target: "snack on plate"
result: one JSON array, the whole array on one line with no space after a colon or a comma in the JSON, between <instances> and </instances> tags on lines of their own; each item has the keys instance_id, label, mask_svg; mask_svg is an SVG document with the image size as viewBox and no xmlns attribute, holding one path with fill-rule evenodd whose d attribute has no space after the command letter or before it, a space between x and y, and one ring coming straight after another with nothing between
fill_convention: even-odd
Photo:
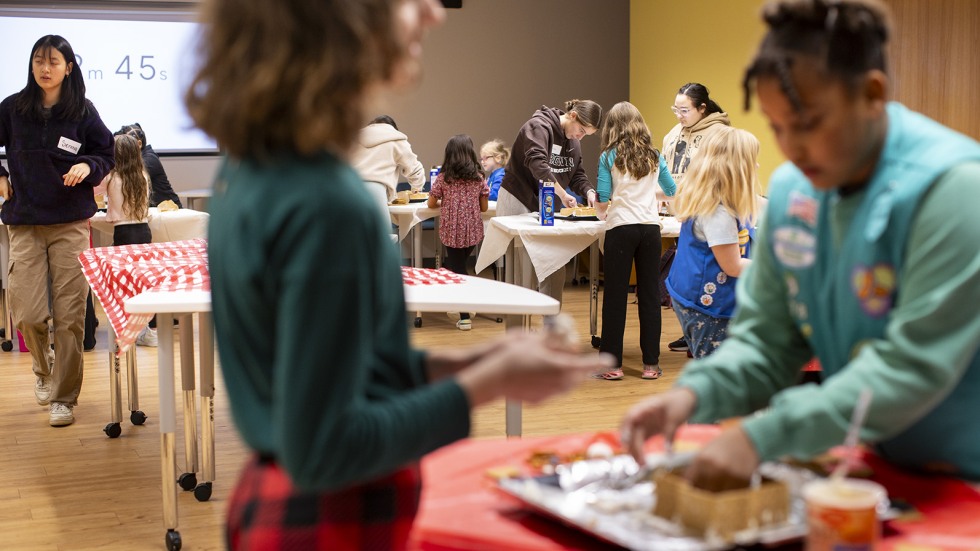
<instances>
[{"instance_id":1,"label":"snack on plate","mask_svg":"<svg viewBox=\"0 0 980 551\"><path fill-rule=\"evenodd\" d=\"M493 480L498 480L506 478L514 478L518 477L523 473L515 466L508 465L506 466L494 467L486 470L484 475Z\"/></svg>"},{"instance_id":2,"label":"snack on plate","mask_svg":"<svg viewBox=\"0 0 980 551\"><path fill-rule=\"evenodd\" d=\"M417 192L415 193L411 193L409 197L410 201L418 201L427 200L429 196L429 192Z\"/></svg>"},{"instance_id":3,"label":"snack on plate","mask_svg":"<svg viewBox=\"0 0 980 551\"><path fill-rule=\"evenodd\" d=\"M161 212L175 211L179 209L175 202L171 200L166 200L158 204L157 208Z\"/></svg>"},{"instance_id":4,"label":"snack on plate","mask_svg":"<svg viewBox=\"0 0 980 551\"><path fill-rule=\"evenodd\" d=\"M567 217L569 216L580 217L593 217L597 216L595 207L579 206L572 208L562 208L559 215Z\"/></svg>"},{"instance_id":5,"label":"snack on plate","mask_svg":"<svg viewBox=\"0 0 980 551\"><path fill-rule=\"evenodd\" d=\"M746 482L739 488L715 492L693 487L683 476L682 469L656 473L654 477L657 490L657 497L653 513L657 516L680 524L707 538L718 538L726 542L732 542L737 533L784 522L789 515L790 503L789 488L784 482L763 478L758 488L751 488Z\"/></svg>"}]
</instances>

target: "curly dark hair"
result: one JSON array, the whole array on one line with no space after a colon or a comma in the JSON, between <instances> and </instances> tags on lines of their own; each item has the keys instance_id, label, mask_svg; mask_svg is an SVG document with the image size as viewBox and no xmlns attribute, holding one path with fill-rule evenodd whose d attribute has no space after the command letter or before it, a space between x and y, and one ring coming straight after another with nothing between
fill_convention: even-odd
<instances>
[{"instance_id":1,"label":"curly dark hair","mask_svg":"<svg viewBox=\"0 0 980 551\"><path fill-rule=\"evenodd\" d=\"M397 0L285 0L271 1L207 0L202 7L203 28L198 47L201 61L185 97L190 115L200 128L216 139L221 148L235 157L267 158L276 153L292 152L307 155L325 150L346 153L364 122L363 109L364 94L371 83L390 78L401 52L393 26L392 9Z\"/></svg>"},{"instance_id":2,"label":"curly dark hair","mask_svg":"<svg viewBox=\"0 0 980 551\"><path fill-rule=\"evenodd\" d=\"M743 87L746 111L750 108L752 83L762 76L773 76L778 78L782 90L796 109L801 109L800 97L790 76L790 69L796 57L807 56L821 61L828 76L838 79L850 90L854 90L860 79L867 71L876 69L886 73L885 48L891 29L889 11L877 0L776 0L763 7L763 19L769 28L754 59L746 70L743 81Z\"/></svg>"}]
</instances>

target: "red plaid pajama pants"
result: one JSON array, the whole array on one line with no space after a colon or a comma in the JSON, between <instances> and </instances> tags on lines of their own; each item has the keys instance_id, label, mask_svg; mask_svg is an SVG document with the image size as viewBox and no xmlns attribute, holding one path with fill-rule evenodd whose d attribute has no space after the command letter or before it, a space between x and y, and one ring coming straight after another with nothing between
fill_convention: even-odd
<instances>
[{"instance_id":1,"label":"red plaid pajama pants","mask_svg":"<svg viewBox=\"0 0 980 551\"><path fill-rule=\"evenodd\" d=\"M418 509L421 481L418 465L414 464L383 478L340 491L319 493L298 491L292 484L287 474L272 460L256 457L246 466L230 499L226 531L228 549L236 551L315 550L405 550L412 524Z\"/></svg>"}]
</instances>

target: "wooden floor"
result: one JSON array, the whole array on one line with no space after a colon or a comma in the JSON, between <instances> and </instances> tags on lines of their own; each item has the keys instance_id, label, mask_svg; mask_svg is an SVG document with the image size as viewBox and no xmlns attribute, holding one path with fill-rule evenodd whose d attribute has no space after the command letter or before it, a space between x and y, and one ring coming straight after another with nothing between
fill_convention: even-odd
<instances>
[{"instance_id":1,"label":"wooden floor","mask_svg":"<svg viewBox=\"0 0 980 551\"><path fill-rule=\"evenodd\" d=\"M110 416L106 324L103 317L96 350L85 354L86 374L73 426L58 428L49 427L47 408L35 404L30 355L18 352L0 352L0 549L20 551L165 550L161 503L157 377L155 348L138 348L140 409L150 417L144 426L131 426L126 413L122 436L111 440L102 432ZM524 410L524 435L538 435L615 429L624 411L635 401L668 388L679 372L686 355L667 351L666 344L679 336L679 327L672 311L663 311L664 324L661 361L665 376L657 381L641 380L636 304L629 305L624 360L625 381L589 380L570 394ZM185 550L223 550L222 525L228 494L247 455L231 421L219 371L215 403L217 479L210 502L197 502L191 493L178 492L179 526ZM435 348L475 343L503 332L503 324L477 317L470 332L456 331L453 320L442 314L424 314L422 328L410 328L414 345ZM587 285L568 286L565 291L564 310L576 319L584 353L595 353L590 346ZM502 437L504 433L503 402L482 406L473 417L473 437ZM178 433L178 473L184 472L183 437ZM180 402L178 397L178 427L182 427Z\"/></svg>"}]
</instances>

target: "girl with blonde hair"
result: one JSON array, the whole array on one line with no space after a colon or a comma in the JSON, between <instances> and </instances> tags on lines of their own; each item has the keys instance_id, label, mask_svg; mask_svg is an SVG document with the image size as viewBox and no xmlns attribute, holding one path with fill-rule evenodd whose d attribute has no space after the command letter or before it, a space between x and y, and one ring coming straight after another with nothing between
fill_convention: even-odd
<instances>
[{"instance_id":1,"label":"girl with blonde hair","mask_svg":"<svg viewBox=\"0 0 980 551\"><path fill-rule=\"evenodd\" d=\"M496 201L498 196L498 192L505 173L505 168L510 158L510 150L502 140L498 139L494 139L483 144L480 150L480 162L487 177L487 183L489 187L489 200Z\"/></svg>"},{"instance_id":2,"label":"girl with blonde hair","mask_svg":"<svg viewBox=\"0 0 980 551\"><path fill-rule=\"evenodd\" d=\"M658 379L662 374L659 364L661 321L659 283L659 263L661 252L661 222L658 212L659 198L675 195L675 184L663 156L652 144L651 133L638 109L629 102L619 102L610 109L602 126L600 137L600 154L597 183L598 200L596 204L597 214L606 221L604 260L605 285L603 294L601 351L611 353L618 361L614 370L597 373L596 378L614 380L623 379L622 360L627 298L631 267L635 262L640 330L640 343L643 359L642 379Z\"/></svg>"},{"instance_id":3,"label":"girl with blonde hair","mask_svg":"<svg viewBox=\"0 0 980 551\"><path fill-rule=\"evenodd\" d=\"M725 338L729 320L734 312L736 280L749 264L749 253L758 207L759 183L757 173L757 159L760 147L758 139L748 131L722 126L702 147L701 153L693 160L674 203L675 215L682 223L677 252L666 283L685 338L695 359L712 353Z\"/></svg>"}]
</instances>

